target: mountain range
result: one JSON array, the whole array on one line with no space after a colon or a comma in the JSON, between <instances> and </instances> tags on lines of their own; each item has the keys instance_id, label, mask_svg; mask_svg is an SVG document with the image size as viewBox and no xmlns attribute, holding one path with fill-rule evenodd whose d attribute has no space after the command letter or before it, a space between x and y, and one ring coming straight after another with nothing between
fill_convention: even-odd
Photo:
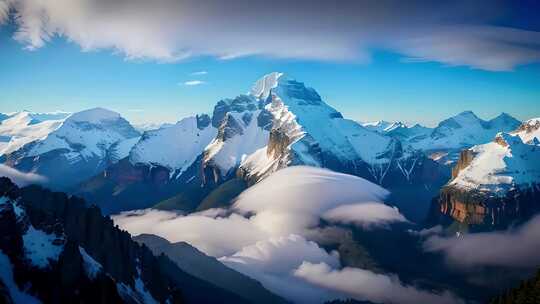
<instances>
[{"instance_id":1,"label":"mountain range","mask_svg":"<svg viewBox=\"0 0 540 304\"><path fill-rule=\"evenodd\" d=\"M0 178L0 228L4 233L0 244L0 300L30 303L46 302L209 303L287 303L279 287L282 273L265 270L264 261L249 258L254 252L262 255L269 244L308 244L337 265L360 268L377 274L401 271L400 278L412 286L418 276L429 281L418 284L427 289L446 290L448 285L468 291L475 287L460 274L446 273L443 258L422 251L416 242L437 227L446 233L486 232L507 229L524 223L540 213L540 118L521 122L505 113L485 121L468 110L442 121L434 128L397 122L360 123L347 118L322 99L316 90L282 73L271 73L256 81L248 93L217 101L211 114L201 114L181 119L175 124L135 127L118 113L102 108L96 108L74 113L57 112L45 113L20 112L0 115L0 163L24 177L26 173L38 176L40 185L20 188L5 178ZM163 222L193 215L204 221L225 222L238 219L250 229L258 230L269 214L285 227L271 227L270 231L295 228L300 224L312 225L312 234L259 241L229 256L212 256L185 242L172 242L159 236L145 233L134 237L118 228L108 216L136 217L147 208L166 216ZM378 211L367 212L364 205L340 202L336 188L363 184L362 189L346 188L345 193L374 189L367 197L385 198L384 202L369 201ZM428 230L412 233L400 227L412 227L413 222ZM501 286L494 286L479 295L485 297ZM396 256L391 247L400 245L401 254ZM295 203L297 209L289 210L284 207ZM344 205L328 207L328 201ZM313 167L335 171L312 171ZM458 303L450 293L450 303Z\"/></svg>"},{"instance_id":2,"label":"mountain range","mask_svg":"<svg viewBox=\"0 0 540 304\"><path fill-rule=\"evenodd\" d=\"M399 122L360 123L344 118L342 114L325 102L315 90L281 73L271 73L256 81L249 93L218 101L211 115L203 114L185 118L174 124L165 124L154 130L139 131L117 113L101 108L92 109L68 115L67 113L35 114L24 112L7 115L0 125L0 133L5 143L0 162L24 172L30 172L45 176L49 187L74 193L98 204L105 213L151 207L191 211L226 205L243 190L282 168L295 165L317 166L362 177L388 188L394 195L394 203L413 219L418 220L425 216L432 198L451 177L451 166L458 160L460 151L473 145L487 143L499 132L511 132L521 125L519 121L505 113L488 121L482 120L469 110L443 121L435 128L428 128L417 124L411 127ZM414 206L410 202L413 196L418 201Z\"/></svg>"}]
</instances>

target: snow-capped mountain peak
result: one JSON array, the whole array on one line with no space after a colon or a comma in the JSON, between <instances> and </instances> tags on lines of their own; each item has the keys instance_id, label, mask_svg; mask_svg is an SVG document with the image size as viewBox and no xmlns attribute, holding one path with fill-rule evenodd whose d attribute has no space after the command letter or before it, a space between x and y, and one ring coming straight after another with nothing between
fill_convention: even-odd
<instances>
[{"instance_id":1,"label":"snow-capped mountain peak","mask_svg":"<svg viewBox=\"0 0 540 304\"><path fill-rule=\"evenodd\" d=\"M279 80L285 78L283 73L277 72L273 72L268 74L257 80L251 89L249 94L259 99L265 99L269 96L271 89L277 87Z\"/></svg>"},{"instance_id":2,"label":"snow-capped mountain peak","mask_svg":"<svg viewBox=\"0 0 540 304\"><path fill-rule=\"evenodd\" d=\"M98 124L104 121L120 119L121 117L119 113L106 109L99 107L89 109L74 113L67 118L66 121L81 122L85 122L94 124Z\"/></svg>"},{"instance_id":3,"label":"snow-capped mountain peak","mask_svg":"<svg viewBox=\"0 0 540 304\"><path fill-rule=\"evenodd\" d=\"M117 113L112 111L101 108L95 108L75 113L66 118L60 127L56 130L50 133L46 138L39 140L33 148L29 151L28 156L34 156L54 150L65 149L74 153L84 158L95 157L93 156L101 157L110 146L132 138L136 138L140 135L129 123Z\"/></svg>"},{"instance_id":4,"label":"snow-capped mountain peak","mask_svg":"<svg viewBox=\"0 0 540 304\"><path fill-rule=\"evenodd\" d=\"M377 120L379 121L367 122L361 123L364 127L370 130L380 132L385 132L385 130L394 124L396 123L383 120Z\"/></svg>"},{"instance_id":5,"label":"snow-capped mountain peak","mask_svg":"<svg viewBox=\"0 0 540 304\"><path fill-rule=\"evenodd\" d=\"M95 108L72 114L63 121L53 130L45 136L27 143L18 149L6 155L9 164L21 170L35 172L48 178L50 182L65 186L81 181L102 171L108 164L113 163L127 156L133 145L138 141L140 134L131 125L128 121L121 117L118 113L101 108Z\"/></svg>"},{"instance_id":6,"label":"snow-capped mountain peak","mask_svg":"<svg viewBox=\"0 0 540 304\"><path fill-rule=\"evenodd\" d=\"M336 167L351 167L350 170L358 170L359 163L366 164L374 179L378 182L382 182L390 164L395 155L403 152L392 138L369 130L352 120L344 119L341 113L326 103L314 89L306 86L302 83L288 77L281 75L275 83L273 77L265 81L258 81L260 89L262 83L272 83L266 100L265 110L271 114L272 124L268 144L250 155L242 162L240 171L248 178L256 181L281 168L294 164L300 164L323 167L332 162Z\"/></svg>"},{"instance_id":7,"label":"snow-capped mountain peak","mask_svg":"<svg viewBox=\"0 0 540 304\"><path fill-rule=\"evenodd\" d=\"M462 162L460 170L456 174L455 178L451 181L450 185L466 189L474 189L482 191L488 191L495 194L503 194L517 186L529 186L540 181L540 150L537 146L524 143L518 135L502 132L497 134L493 141L485 144L475 146L465 152L469 154Z\"/></svg>"},{"instance_id":8,"label":"snow-capped mountain peak","mask_svg":"<svg viewBox=\"0 0 540 304\"><path fill-rule=\"evenodd\" d=\"M460 149L470 147L474 145L486 143L490 141L499 132L510 132L514 130L519 126L520 122L509 115L504 113L493 119L488 121L483 120L477 116L471 111L466 111L442 121L433 130L429 136L421 140L411 143L415 148L425 150L434 150L441 149L445 150Z\"/></svg>"},{"instance_id":9,"label":"snow-capped mountain peak","mask_svg":"<svg viewBox=\"0 0 540 304\"><path fill-rule=\"evenodd\" d=\"M540 118L534 118L526 121L522 124L520 126L513 134L516 134L521 137L522 141L526 143L533 143L540 141Z\"/></svg>"}]
</instances>

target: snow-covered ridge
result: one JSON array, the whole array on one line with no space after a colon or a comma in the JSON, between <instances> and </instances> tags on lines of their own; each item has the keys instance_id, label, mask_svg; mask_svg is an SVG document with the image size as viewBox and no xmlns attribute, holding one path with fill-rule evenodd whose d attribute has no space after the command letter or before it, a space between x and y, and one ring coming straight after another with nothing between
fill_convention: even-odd
<instances>
[{"instance_id":1,"label":"snow-covered ridge","mask_svg":"<svg viewBox=\"0 0 540 304\"><path fill-rule=\"evenodd\" d=\"M415 149L426 150L445 150L466 148L491 141L498 132L510 132L514 130L519 126L521 122L505 113L504 113L488 121L483 120L478 117L471 111L466 111L442 121L438 125L428 136L423 136L420 138L411 138L410 143Z\"/></svg>"},{"instance_id":2,"label":"snow-covered ridge","mask_svg":"<svg viewBox=\"0 0 540 304\"><path fill-rule=\"evenodd\" d=\"M470 150L473 154L473 158L470 164L459 172L455 179L450 182L450 185L466 189L474 189L503 195L506 192L517 187L527 187L540 182L540 148L536 145L524 143L519 136L506 133L499 133L493 141L489 143L472 147Z\"/></svg>"},{"instance_id":3,"label":"snow-covered ridge","mask_svg":"<svg viewBox=\"0 0 540 304\"><path fill-rule=\"evenodd\" d=\"M138 143L136 143L129 154L130 160L134 164L139 163L160 165L173 171L178 170L181 172L187 169L203 151L206 146L215 138L217 131L209 122L209 117L205 116L208 121L201 125L201 118L194 116L185 118L171 126L163 127L159 129L145 132Z\"/></svg>"},{"instance_id":4,"label":"snow-covered ridge","mask_svg":"<svg viewBox=\"0 0 540 304\"><path fill-rule=\"evenodd\" d=\"M59 127L64 119L70 114L65 112L36 113L25 111L6 114L0 114L0 155L10 153L17 150L26 144L33 141L44 137Z\"/></svg>"},{"instance_id":5,"label":"snow-covered ridge","mask_svg":"<svg viewBox=\"0 0 540 304\"><path fill-rule=\"evenodd\" d=\"M534 118L526 121L515 131L511 134L516 134L521 137L522 141L526 143L531 143L540 142L540 118Z\"/></svg>"},{"instance_id":6,"label":"snow-covered ridge","mask_svg":"<svg viewBox=\"0 0 540 304\"><path fill-rule=\"evenodd\" d=\"M391 122L383 120L377 120L379 121L369 122L362 122L361 125L366 128L370 130L379 132L383 132L387 131L387 129L397 123L398 122Z\"/></svg>"},{"instance_id":7,"label":"snow-covered ridge","mask_svg":"<svg viewBox=\"0 0 540 304\"><path fill-rule=\"evenodd\" d=\"M133 138L139 137L139 133L124 119L118 113L100 108L96 108L75 113L66 118L62 125L42 139L37 140L25 156L35 156L55 150L60 150L65 151L66 157L73 160L84 159L89 159L94 157L105 158L111 147L121 146L120 151L115 151L116 154L126 153L126 148L122 143L127 140L134 144ZM114 155L116 161L128 155Z\"/></svg>"}]
</instances>

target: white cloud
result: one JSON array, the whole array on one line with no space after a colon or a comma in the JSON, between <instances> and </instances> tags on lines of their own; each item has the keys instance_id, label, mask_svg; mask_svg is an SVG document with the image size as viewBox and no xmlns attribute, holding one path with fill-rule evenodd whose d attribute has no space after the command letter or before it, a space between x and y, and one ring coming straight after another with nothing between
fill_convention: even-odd
<instances>
[{"instance_id":1,"label":"white cloud","mask_svg":"<svg viewBox=\"0 0 540 304\"><path fill-rule=\"evenodd\" d=\"M339 295L326 290L322 290L293 276L293 271L306 261L316 263L327 263L335 267L339 267L339 261L337 253L328 253L313 242L309 242L302 237L297 235L290 235L288 236L271 238L265 241L258 242L245 248L231 256L219 259L226 265L257 280L263 284L266 288L275 293L283 296L296 303L315 303L320 302L338 297Z\"/></svg>"},{"instance_id":2,"label":"white cloud","mask_svg":"<svg viewBox=\"0 0 540 304\"><path fill-rule=\"evenodd\" d=\"M165 238L171 242L185 241L196 247L207 254L217 257L233 254L242 248L261 240L267 239L269 235L259 229L248 219L238 214L232 214L227 217L219 217L215 214L209 213L201 213L186 216L172 212L147 209L149 210L144 210L125 212L113 217L115 224L135 235L146 233L154 234Z\"/></svg>"},{"instance_id":3,"label":"white cloud","mask_svg":"<svg viewBox=\"0 0 540 304\"><path fill-rule=\"evenodd\" d=\"M231 210L219 209L212 209L187 215L155 210L145 210L126 212L113 217L116 224L133 234L150 233L161 236L172 242L186 241L208 254L219 258L225 264L259 281L268 289L292 301L299 303L320 303L326 300L356 296L347 290L338 289L333 286L323 288L301 276L297 270L307 263L318 264L322 263L336 269L341 268L337 252L327 252L316 243L306 240L305 236L317 235L320 218L327 212L343 206L354 209L355 214L361 210L366 214L361 215L360 225L380 224L402 219L396 210L381 203L388 194L386 190L361 178L312 167L291 167L276 172L263 181L242 193ZM402 287L413 295L413 287ZM351 220L348 216L339 220ZM419 296L426 293L418 291ZM362 208L351 207L360 205ZM367 294L368 299L373 294Z\"/></svg>"},{"instance_id":4,"label":"white cloud","mask_svg":"<svg viewBox=\"0 0 540 304\"><path fill-rule=\"evenodd\" d=\"M208 73L208 72L203 70L201 71L197 71L190 74L190 75L194 76L198 76L207 75Z\"/></svg>"},{"instance_id":5,"label":"white cloud","mask_svg":"<svg viewBox=\"0 0 540 304\"><path fill-rule=\"evenodd\" d=\"M433 236L427 239L424 244L425 250L433 252L443 252L450 263L464 267L481 266L535 267L540 266L540 256L537 251L540 247L540 216L537 216L517 229L507 231L463 234L458 237L448 237Z\"/></svg>"},{"instance_id":6,"label":"white cloud","mask_svg":"<svg viewBox=\"0 0 540 304\"><path fill-rule=\"evenodd\" d=\"M411 286L406 286L401 283L397 277L374 273L363 269L346 267L340 270L336 270L324 263L316 263L304 262L294 273L297 277L302 278L311 283L321 287L338 291L351 296L358 300L365 300L377 303L400 304L434 303L443 304L447 304L464 303L453 295L447 292L440 294L436 294L419 290Z\"/></svg>"},{"instance_id":7,"label":"white cloud","mask_svg":"<svg viewBox=\"0 0 540 304\"><path fill-rule=\"evenodd\" d=\"M0 0L0 25L4 23L8 18L8 13L10 6L9 2L4 0Z\"/></svg>"},{"instance_id":8,"label":"white cloud","mask_svg":"<svg viewBox=\"0 0 540 304\"><path fill-rule=\"evenodd\" d=\"M407 219L400 213L396 207L392 207L379 203L371 203L367 203L347 205L343 205L333 209L329 210L322 215L322 218L330 222L335 223L351 224L368 229L375 227L383 227L392 222L407 222Z\"/></svg>"},{"instance_id":9,"label":"white cloud","mask_svg":"<svg viewBox=\"0 0 540 304\"><path fill-rule=\"evenodd\" d=\"M204 81L196 80L189 80L191 81L187 81L183 82L183 85L188 86L196 86L201 85L206 83Z\"/></svg>"},{"instance_id":10,"label":"white cloud","mask_svg":"<svg viewBox=\"0 0 540 304\"><path fill-rule=\"evenodd\" d=\"M441 225L437 225L430 228L428 228L422 229L418 231L412 230L408 230L408 231L410 234L422 237L427 237L429 236L441 234L443 232L443 228Z\"/></svg>"},{"instance_id":11,"label":"white cloud","mask_svg":"<svg viewBox=\"0 0 540 304\"><path fill-rule=\"evenodd\" d=\"M2 164L0 164L0 176L4 177L8 177L11 181L19 186L25 186L29 184L40 184L46 182L46 178L37 174L31 173L25 173L18 170Z\"/></svg>"},{"instance_id":12,"label":"white cloud","mask_svg":"<svg viewBox=\"0 0 540 304\"><path fill-rule=\"evenodd\" d=\"M246 246L272 237L287 236L291 234L305 235L310 234L309 230L318 226L320 219L326 212L342 205L353 206L369 203L360 209L365 213L360 217L362 222L370 225L385 224L394 221L402 221L403 217L394 209L383 204L382 200L388 195L388 191L373 183L361 178L331 171L326 169L312 167L294 166L278 171L259 183L251 187L239 196L232 209L233 213L220 209L214 209L185 216L172 212L149 210L126 212L114 217L116 223L133 234L152 233L163 237L173 242L186 241L208 254L218 257L234 253ZM391 209L390 215L386 214L386 208ZM234 235L229 235L229 231L236 231ZM384 212L379 210L382 205Z\"/></svg>"},{"instance_id":13,"label":"white cloud","mask_svg":"<svg viewBox=\"0 0 540 304\"><path fill-rule=\"evenodd\" d=\"M508 8L490 1L456 1L442 6L436 2L409 1L405 10L401 1L386 1L382 3L371 1L348 1L336 6L332 1L273 1L271 10L266 1L237 0L224 2L219 0L197 1L158 0L152 1L94 0L59 0L55 1L5 0L0 2L0 20L5 19L8 5L15 10L18 29L15 38L32 49L40 48L55 34L79 45L83 50L110 49L132 59L153 59L166 62L176 61L196 56L210 56L227 59L253 55L280 58L293 58L319 60L370 62L370 48L388 48L415 59L441 62L450 65L464 65L487 70L510 70L517 65L540 61L540 32L518 29L490 26L488 21L497 19Z\"/></svg>"},{"instance_id":14,"label":"white cloud","mask_svg":"<svg viewBox=\"0 0 540 304\"><path fill-rule=\"evenodd\" d=\"M335 172L325 169L300 166L293 166L276 172L267 178L246 190L238 198L233 207L237 211L247 214L256 214L251 219L254 224L273 235L280 235L292 233L302 234L307 229L317 227L321 216L328 211L343 205L356 205L370 203L371 207L382 205L389 192L381 187L364 179L354 176ZM369 219L367 213L363 220L374 223L380 221L387 222L393 220L389 218L380 219L380 215L373 216Z\"/></svg>"}]
</instances>

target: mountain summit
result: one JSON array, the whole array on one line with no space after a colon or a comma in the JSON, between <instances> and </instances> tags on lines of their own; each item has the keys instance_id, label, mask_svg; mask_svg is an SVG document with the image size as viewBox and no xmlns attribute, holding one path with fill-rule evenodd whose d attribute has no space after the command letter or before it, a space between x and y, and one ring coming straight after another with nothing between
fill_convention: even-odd
<instances>
[{"instance_id":1,"label":"mountain summit","mask_svg":"<svg viewBox=\"0 0 540 304\"><path fill-rule=\"evenodd\" d=\"M118 113L101 108L95 108L71 114L55 129L42 138L30 142L13 152L5 155L6 164L26 172L33 172L47 178L50 186L64 189L83 181L103 171L108 165L126 157L132 146L138 141L139 133L123 118Z\"/></svg>"}]
</instances>

